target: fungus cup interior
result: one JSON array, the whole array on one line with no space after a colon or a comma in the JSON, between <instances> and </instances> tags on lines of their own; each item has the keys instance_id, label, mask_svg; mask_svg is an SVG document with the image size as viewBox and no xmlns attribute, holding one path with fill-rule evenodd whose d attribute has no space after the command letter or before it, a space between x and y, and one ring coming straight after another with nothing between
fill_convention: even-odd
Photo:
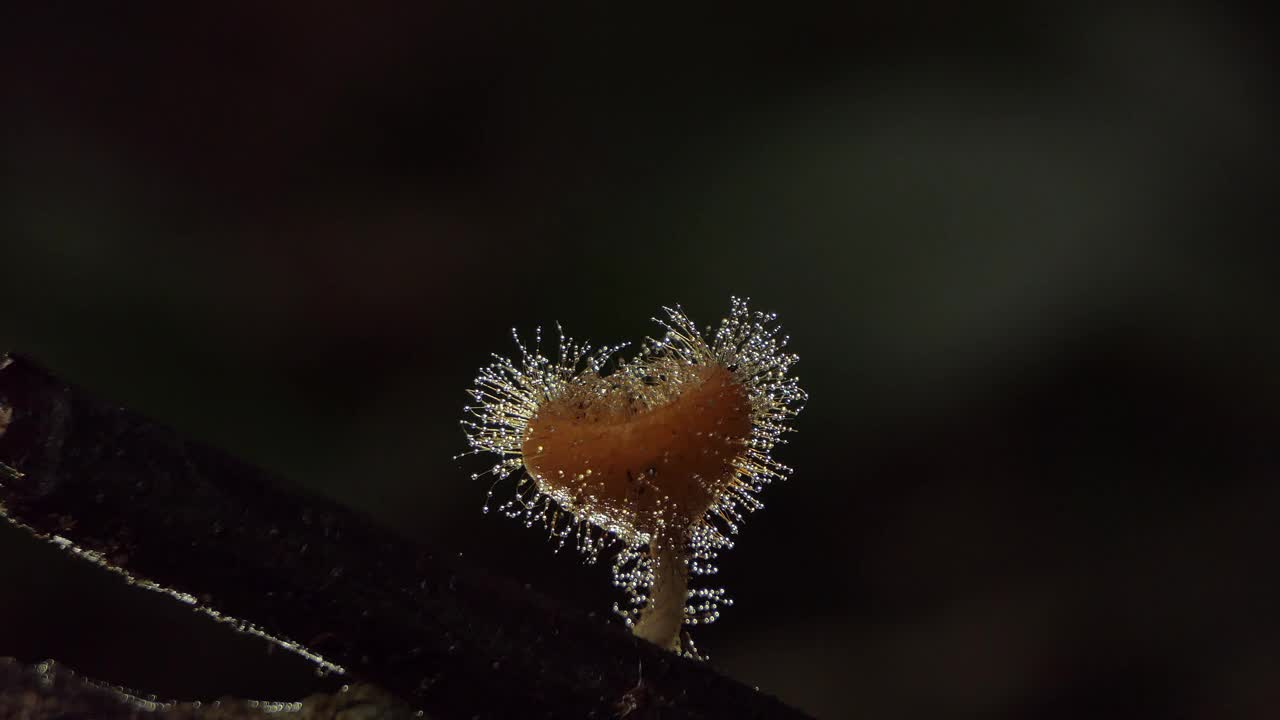
<instances>
[{"instance_id":1,"label":"fungus cup interior","mask_svg":"<svg viewBox=\"0 0 1280 720\"><path fill-rule=\"evenodd\" d=\"M625 383L596 375L587 376L575 390L542 406L530 420L522 450L525 466L541 490L576 515L593 516L598 524L634 538L648 538L664 529L681 535L709 511L737 472L735 461L752 431L752 408L747 391L729 369L715 364L701 367L694 376L662 388L647 387L642 395Z\"/></svg>"}]
</instances>

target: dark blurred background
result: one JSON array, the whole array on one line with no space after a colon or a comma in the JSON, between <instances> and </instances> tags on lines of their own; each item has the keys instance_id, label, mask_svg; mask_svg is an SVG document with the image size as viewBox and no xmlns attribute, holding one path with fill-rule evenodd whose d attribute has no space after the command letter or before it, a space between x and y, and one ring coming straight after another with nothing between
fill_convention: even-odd
<instances>
[{"instance_id":1,"label":"dark blurred background","mask_svg":"<svg viewBox=\"0 0 1280 720\"><path fill-rule=\"evenodd\" d=\"M719 320L734 293L780 313L812 400L779 458L797 469L792 481L769 488L718 576L738 603L696 637L722 671L824 718L1053 717L1269 718L1280 710L1280 530L1280 342L1275 203L1276 80L1262 18L1222 4L1166 9L1027 3L992 11L939 2L836 8L793 3L720 12L684 7L415 4L411 9L362 11L324 3L195 6L37 3L6 8L0 34L0 346L35 355L64 376L361 510L407 535L602 615L615 598L605 566L585 566L514 522L480 512L486 486L467 479L483 462L460 462L463 392L491 352L513 352L509 331L560 322L575 335L606 343L647 335L660 305L680 302L704 326ZM0 655L57 659L84 673L169 697L296 697L321 685L308 664L3 528L0 538Z\"/></svg>"}]
</instances>

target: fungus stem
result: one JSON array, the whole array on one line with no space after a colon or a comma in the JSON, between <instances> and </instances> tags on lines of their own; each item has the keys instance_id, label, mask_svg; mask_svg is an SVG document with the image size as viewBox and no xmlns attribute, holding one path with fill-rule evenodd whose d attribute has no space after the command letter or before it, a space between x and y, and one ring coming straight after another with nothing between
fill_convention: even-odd
<instances>
[{"instance_id":1,"label":"fungus stem","mask_svg":"<svg viewBox=\"0 0 1280 720\"><path fill-rule=\"evenodd\" d=\"M680 652L680 631L683 625L688 589L689 571L687 561L687 542L659 532L652 537L650 551L654 564L654 576L648 605L633 628L633 634L669 650Z\"/></svg>"}]
</instances>

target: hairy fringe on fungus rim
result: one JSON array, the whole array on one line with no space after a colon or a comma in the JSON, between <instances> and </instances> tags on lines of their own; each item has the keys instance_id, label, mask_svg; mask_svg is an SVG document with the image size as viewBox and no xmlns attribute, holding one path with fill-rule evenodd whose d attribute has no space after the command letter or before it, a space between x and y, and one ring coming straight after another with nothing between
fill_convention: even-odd
<instances>
[{"instance_id":1,"label":"hairy fringe on fungus rim","mask_svg":"<svg viewBox=\"0 0 1280 720\"><path fill-rule=\"evenodd\" d=\"M691 656L699 655L681 626L713 622L730 602L721 588L690 587L690 577L714 574L716 554L730 547L744 514L762 507L757 495L773 480L787 477L792 471L771 456L808 396L789 373L798 356L785 352L787 338L779 334L775 315L751 311L745 299L732 298L730 314L708 340L678 306L666 309L666 319L655 319L667 332L659 339L646 339L633 359L616 357L626 344L595 349L559 334L557 359L542 354L540 328L531 350L513 331L520 355L515 361L499 356L479 372L463 424L472 453L497 453L499 462L473 478L492 474L496 481L518 473L514 494L497 509L530 525L541 524L562 548L571 539L591 562L615 546L614 583L628 594L628 604L614 608L637 636ZM494 491L491 487L485 511L490 509Z\"/></svg>"}]
</instances>

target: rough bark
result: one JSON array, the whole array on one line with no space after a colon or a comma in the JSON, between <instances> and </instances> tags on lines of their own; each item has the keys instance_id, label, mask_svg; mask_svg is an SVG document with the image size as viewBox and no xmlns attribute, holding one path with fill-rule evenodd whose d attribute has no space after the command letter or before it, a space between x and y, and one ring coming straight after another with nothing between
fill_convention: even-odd
<instances>
[{"instance_id":1,"label":"rough bark","mask_svg":"<svg viewBox=\"0 0 1280 720\"><path fill-rule=\"evenodd\" d=\"M136 696L104 683L86 678L53 661L46 661L28 666L9 658L0 658L0 718L15 720L70 720L83 718L98 720L271 720L412 720L415 714L403 702L372 686L358 685L330 694L317 694L292 702L225 699L208 702L164 702Z\"/></svg>"}]
</instances>

